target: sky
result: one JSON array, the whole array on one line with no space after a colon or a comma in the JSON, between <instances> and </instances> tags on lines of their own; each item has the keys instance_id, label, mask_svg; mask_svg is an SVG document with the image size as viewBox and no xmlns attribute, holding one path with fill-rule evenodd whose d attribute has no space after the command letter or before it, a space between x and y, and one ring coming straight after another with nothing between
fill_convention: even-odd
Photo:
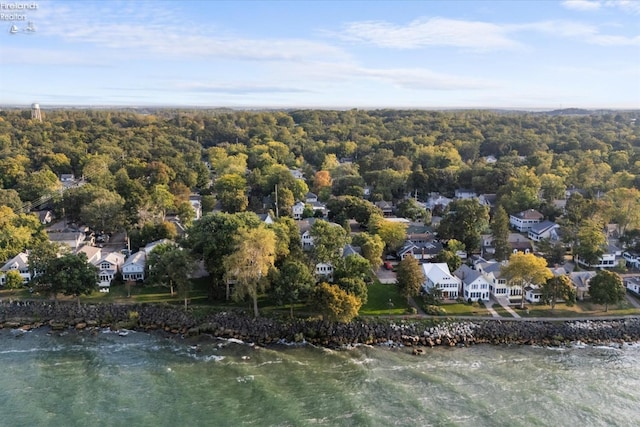
<instances>
[{"instance_id":1,"label":"sky","mask_svg":"<svg viewBox=\"0 0 640 427\"><path fill-rule=\"evenodd\" d=\"M0 105L66 105L89 106L165 106L255 108L503 108L532 109L583 108L640 108L640 0L450 1L189 1L149 0L127 1L0 0Z\"/></svg>"}]
</instances>

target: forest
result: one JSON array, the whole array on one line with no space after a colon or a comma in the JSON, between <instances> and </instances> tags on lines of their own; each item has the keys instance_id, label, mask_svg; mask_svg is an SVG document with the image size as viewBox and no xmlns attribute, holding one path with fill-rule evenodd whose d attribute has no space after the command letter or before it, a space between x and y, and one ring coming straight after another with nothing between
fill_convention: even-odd
<instances>
[{"instance_id":1,"label":"forest","mask_svg":"<svg viewBox=\"0 0 640 427\"><path fill-rule=\"evenodd\" d=\"M408 199L424 202L432 192L451 198L457 188L471 189L478 194L497 194L497 204L508 214L536 208L549 219L563 221L568 240L576 241L579 234L586 243L588 233L599 233L606 224L616 224L623 243L640 250L640 111L561 111L541 113L476 110L453 111L391 110L300 110L272 111L188 110L119 110L45 109L42 122L32 119L30 110L0 110L0 226L0 263L44 239L41 231L26 211L49 197L57 216L104 233L127 231L135 250L160 237L176 238L175 226L165 219L177 215L188 230L183 246L190 248L193 259L203 259L218 288L229 282L229 271L234 270L234 293L255 298L258 281L285 302L296 300L298 292L282 274L309 283L306 261L301 263L298 229L291 218L292 206L312 190L330 209L329 219L343 225L346 219L356 219L366 232L355 238L370 263L379 265L380 255L398 245L394 232L376 219L382 215L372 202L389 201L407 211L420 208ZM354 263L337 266L333 283L346 293L339 295L343 302L357 294L362 301L363 266ZM320 241L327 234L334 236L313 253L314 261L337 261L335 243L347 244L351 239L347 231L335 233L317 221L313 234ZM248 273L236 253L249 251L248 241L269 245L261 253L266 256L257 276ZM279 212L276 223L265 232L251 213ZM84 179L85 185L61 191L60 176L67 173ZM193 193L202 196L203 219L195 221L189 198ZM552 201L566 198L566 190L576 190L564 212ZM339 291L328 286L316 290L320 302ZM467 244L467 251L476 250L473 238ZM454 229L449 237L465 241ZM290 170L300 171L304 178L298 180ZM305 217L314 216L313 210L306 210Z\"/></svg>"}]
</instances>

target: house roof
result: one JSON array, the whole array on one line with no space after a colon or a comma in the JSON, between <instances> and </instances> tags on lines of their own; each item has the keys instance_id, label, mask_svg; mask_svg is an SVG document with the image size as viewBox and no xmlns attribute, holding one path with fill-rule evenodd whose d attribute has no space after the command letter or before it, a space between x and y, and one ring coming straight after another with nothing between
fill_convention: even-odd
<instances>
[{"instance_id":1,"label":"house roof","mask_svg":"<svg viewBox=\"0 0 640 427\"><path fill-rule=\"evenodd\" d=\"M131 257L127 258L122 267L134 264L138 264L143 266L144 267L146 263L146 253L143 251L139 251L129 256Z\"/></svg>"},{"instance_id":2,"label":"house roof","mask_svg":"<svg viewBox=\"0 0 640 427\"><path fill-rule=\"evenodd\" d=\"M124 255L118 252L110 252L110 253L103 255L98 261L93 264L95 265L99 265L104 262L107 262L113 265L122 265L124 262Z\"/></svg>"},{"instance_id":3,"label":"house roof","mask_svg":"<svg viewBox=\"0 0 640 427\"><path fill-rule=\"evenodd\" d=\"M480 278L484 279L482 275L479 271L472 269L467 265L463 263L454 273L454 275L459 278L462 282L466 284L471 283Z\"/></svg>"},{"instance_id":4,"label":"house roof","mask_svg":"<svg viewBox=\"0 0 640 427\"><path fill-rule=\"evenodd\" d=\"M80 253L84 253L89 261L93 258L97 256L99 258L101 257L101 253L102 249L101 248L88 245L83 245L82 247L78 248L75 252L76 254Z\"/></svg>"},{"instance_id":5,"label":"house roof","mask_svg":"<svg viewBox=\"0 0 640 427\"><path fill-rule=\"evenodd\" d=\"M426 263L422 264L423 272L424 276L434 283L438 284L439 283L443 284L452 283L459 283L459 279L451 274L448 265L445 263Z\"/></svg>"},{"instance_id":6,"label":"house roof","mask_svg":"<svg viewBox=\"0 0 640 427\"><path fill-rule=\"evenodd\" d=\"M529 231L535 234L542 234L556 227L560 227L557 224L551 221L547 220L544 221L536 224L534 224Z\"/></svg>"},{"instance_id":7,"label":"house roof","mask_svg":"<svg viewBox=\"0 0 640 427\"><path fill-rule=\"evenodd\" d=\"M383 210L390 210L393 208L393 204L391 202L385 201L379 201L374 204L379 208Z\"/></svg>"},{"instance_id":8,"label":"house roof","mask_svg":"<svg viewBox=\"0 0 640 427\"><path fill-rule=\"evenodd\" d=\"M165 238L165 239L156 240L156 241L147 244L143 249L146 254L148 254L157 246L161 244L174 243L170 240Z\"/></svg>"},{"instance_id":9,"label":"house roof","mask_svg":"<svg viewBox=\"0 0 640 427\"><path fill-rule=\"evenodd\" d=\"M544 215L534 209L530 209L518 213L512 216L522 219L533 220L540 220L544 218Z\"/></svg>"},{"instance_id":10,"label":"house roof","mask_svg":"<svg viewBox=\"0 0 640 427\"><path fill-rule=\"evenodd\" d=\"M569 278L576 288L583 290L588 290L588 284L591 279L597 274L593 271L584 271L574 272L576 271L569 273Z\"/></svg>"},{"instance_id":11,"label":"house roof","mask_svg":"<svg viewBox=\"0 0 640 427\"><path fill-rule=\"evenodd\" d=\"M352 246L351 244L347 244L343 249L343 255L341 256L346 257L352 255L361 255L361 248L357 246Z\"/></svg>"},{"instance_id":12,"label":"house roof","mask_svg":"<svg viewBox=\"0 0 640 427\"><path fill-rule=\"evenodd\" d=\"M22 252L17 255L6 262L0 269L0 271L8 271L12 269L23 269L28 268L28 253Z\"/></svg>"},{"instance_id":13,"label":"house roof","mask_svg":"<svg viewBox=\"0 0 640 427\"><path fill-rule=\"evenodd\" d=\"M306 193L305 198L308 199L317 199L318 196L315 194L311 192L307 192L309 193Z\"/></svg>"}]
</instances>

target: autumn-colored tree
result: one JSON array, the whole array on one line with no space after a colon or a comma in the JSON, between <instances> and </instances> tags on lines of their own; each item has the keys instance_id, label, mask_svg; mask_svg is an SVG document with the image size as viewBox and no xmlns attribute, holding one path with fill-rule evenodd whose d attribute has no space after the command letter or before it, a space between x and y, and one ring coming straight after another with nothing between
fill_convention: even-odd
<instances>
[{"instance_id":1,"label":"autumn-colored tree","mask_svg":"<svg viewBox=\"0 0 640 427\"><path fill-rule=\"evenodd\" d=\"M357 315L362 304L359 298L342 289L337 285L332 285L324 282L317 286L315 294L315 300L317 305L326 319L339 322L346 323L350 322Z\"/></svg>"},{"instance_id":2,"label":"autumn-colored tree","mask_svg":"<svg viewBox=\"0 0 640 427\"><path fill-rule=\"evenodd\" d=\"M268 285L267 275L270 269L274 267L276 244L276 237L274 232L264 226L252 229L241 229L235 239L235 251L224 260L224 266L227 272L226 279L234 283L233 295L234 299L239 300L249 295L253 302L254 317L259 317L257 299L258 293Z\"/></svg>"},{"instance_id":3,"label":"autumn-colored tree","mask_svg":"<svg viewBox=\"0 0 640 427\"><path fill-rule=\"evenodd\" d=\"M321 170L316 173L314 179L313 187L315 192L320 192L324 188L331 187L332 183L330 172L326 170Z\"/></svg>"},{"instance_id":4,"label":"autumn-colored tree","mask_svg":"<svg viewBox=\"0 0 640 427\"><path fill-rule=\"evenodd\" d=\"M530 253L526 254L520 252L512 254L507 265L501 267L501 276L512 286L520 286L522 298L521 301L521 308L524 308L524 288L528 285L541 285L545 283L547 279L552 277L551 271L547 268L547 264L545 259L536 256Z\"/></svg>"}]
</instances>

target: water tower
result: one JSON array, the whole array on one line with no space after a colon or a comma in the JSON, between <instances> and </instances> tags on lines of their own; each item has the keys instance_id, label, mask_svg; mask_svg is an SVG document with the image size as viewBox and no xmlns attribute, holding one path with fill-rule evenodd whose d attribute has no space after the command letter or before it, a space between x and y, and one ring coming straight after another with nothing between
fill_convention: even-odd
<instances>
[{"instance_id":1,"label":"water tower","mask_svg":"<svg viewBox=\"0 0 640 427\"><path fill-rule=\"evenodd\" d=\"M39 104L37 103L33 103L31 107L31 117L33 120L37 120L40 122L42 122L42 118Z\"/></svg>"}]
</instances>

